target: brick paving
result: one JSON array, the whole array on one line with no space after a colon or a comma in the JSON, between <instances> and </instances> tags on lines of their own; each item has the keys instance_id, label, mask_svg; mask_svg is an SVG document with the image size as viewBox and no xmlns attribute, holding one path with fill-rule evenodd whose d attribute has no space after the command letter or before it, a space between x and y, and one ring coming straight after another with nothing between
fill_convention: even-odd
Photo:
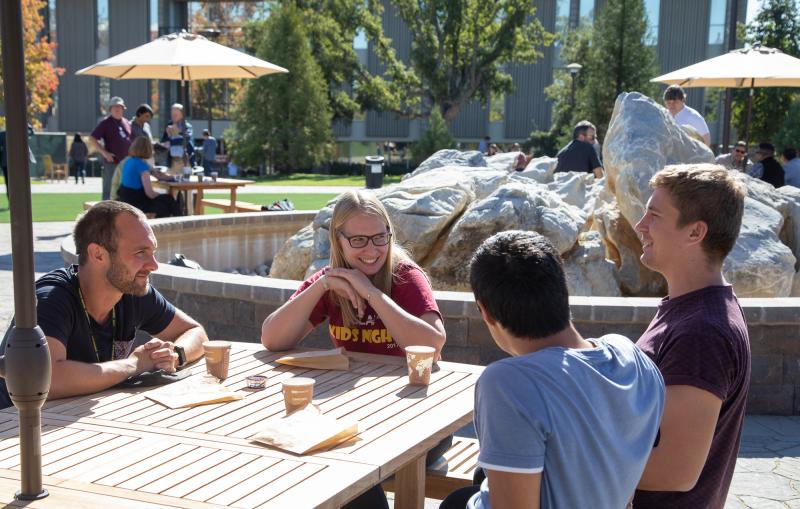
<instances>
[{"instance_id":1,"label":"brick paving","mask_svg":"<svg viewBox=\"0 0 800 509\"><path fill-rule=\"evenodd\" d=\"M800 509L800 416L781 417L777 416L749 415L746 419L743 439L736 470L725 509ZM62 239L71 233L72 222L34 223L35 268L37 276L52 269L63 265L60 254L60 244ZM10 224L0 224L0 333L4 332L13 314L13 293ZM427 499L424 509L434 509L438 507L438 501ZM471 427L466 427L457 434L461 435L471 435ZM72 188L81 187L70 184Z\"/></svg>"}]
</instances>

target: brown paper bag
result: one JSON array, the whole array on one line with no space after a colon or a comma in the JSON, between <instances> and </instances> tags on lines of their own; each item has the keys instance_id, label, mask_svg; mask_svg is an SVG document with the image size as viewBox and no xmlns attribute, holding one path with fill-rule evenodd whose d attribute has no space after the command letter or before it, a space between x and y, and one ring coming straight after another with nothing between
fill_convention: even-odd
<instances>
[{"instance_id":1,"label":"brown paper bag","mask_svg":"<svg viewBox=\"0 0 800 509\"><path fill-rule=\"evenodd\" d=\"M189 407L238 400L243 399L243 395L235 392L229 388L220 384L218 380L212 377L204 377L200 379L191 378L184 381L164 386L143 394L148 398L172 409L184 407Z\"/></svg>"},{"instance_id":2,"label":"brown paper bag","mask_svg":"<svg viewBox=\"0 0 800 509\"><path fill-rule=\"evenodd\" d=\"M264 444L297 454L303 454L332 447L353 438L358 432L359 425L357 421L345 419L339 420L321 413L313 407L308 407L281 418L268 421L265 427L252 438L253 441Z\"/></svg>"},{"instance_id":3,"label":"brown paper bag","mask_svg":"<svg viewBox=\"0 0 800 509\"><path fill-rule=\"evenodd\" d=\"M279 363L294 366L315 369L344 370L349 370L349 359L344 353L344 349L341 347L323 351L318 351L300 352L287 355L276 360Z\"/></svg>"}]
</instances>

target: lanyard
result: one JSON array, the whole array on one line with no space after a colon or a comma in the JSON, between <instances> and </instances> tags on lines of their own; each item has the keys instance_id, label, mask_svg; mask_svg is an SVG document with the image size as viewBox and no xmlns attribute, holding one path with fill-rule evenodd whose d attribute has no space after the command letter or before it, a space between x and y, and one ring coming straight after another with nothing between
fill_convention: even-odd
<instances>
[{"instance_id":1,"label":"lanyard","mask_svg":"<svg viewBox=\"0 0 800 509\"><path fill-rule=\"evenodd\" d=\"M97 345L90 317L87 310L80 286L79 286L78 290L84 313L86 318L90 336L96 357L98 363L102 362ZM111 360L114 360L114 344L116 340L116 317L115 306L112 309L112 337Z\"/></svg>"}]
</instances>

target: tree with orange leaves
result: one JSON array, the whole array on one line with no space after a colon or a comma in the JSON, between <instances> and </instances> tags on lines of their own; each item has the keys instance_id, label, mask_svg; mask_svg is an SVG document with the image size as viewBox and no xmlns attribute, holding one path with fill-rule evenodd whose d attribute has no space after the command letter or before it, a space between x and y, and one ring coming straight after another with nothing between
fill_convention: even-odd
<instances>
[{"instance_id":1,"label":"tree with orange leaves","mask_svg":"<svg viewBox=\"0 0 800 509\"><path fill-rule=\"evenodd\" d=\"M56 44L39 36L44 26L44 21L41 11L47 8L47 0L22 0L23 32L27 97L27 111L29 122L35 127L40 127L39 115L46 112L53 103L52 96L58 86L59 80L58 76L63 75L64 69L54 66ZM0 87L0 102L5 102L3 87ZM5 128L5 117L0 115L0 127ZM2 69L0 69L0 85L2 82Z\"/></svg>"}]
</instances>

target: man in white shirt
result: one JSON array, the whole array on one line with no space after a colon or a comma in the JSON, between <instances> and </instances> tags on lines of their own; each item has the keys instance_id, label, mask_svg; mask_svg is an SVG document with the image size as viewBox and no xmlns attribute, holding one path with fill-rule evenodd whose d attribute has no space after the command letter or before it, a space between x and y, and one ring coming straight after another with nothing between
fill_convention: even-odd
<instances>
[{"instance_id":1,"label":"man in white shirt","mask_svg":"<svg viewBox=\"0 0 800 509\"><path fill-rule=\"evenodd\" d=\"M704 119L700 113L685 104L685 94L682 88L677 85L671 85L665 90L663 98L666 107L678 125L688 125L695 129L707 145L710 143L710 131Z\"/></svg>"}]
</instances>

